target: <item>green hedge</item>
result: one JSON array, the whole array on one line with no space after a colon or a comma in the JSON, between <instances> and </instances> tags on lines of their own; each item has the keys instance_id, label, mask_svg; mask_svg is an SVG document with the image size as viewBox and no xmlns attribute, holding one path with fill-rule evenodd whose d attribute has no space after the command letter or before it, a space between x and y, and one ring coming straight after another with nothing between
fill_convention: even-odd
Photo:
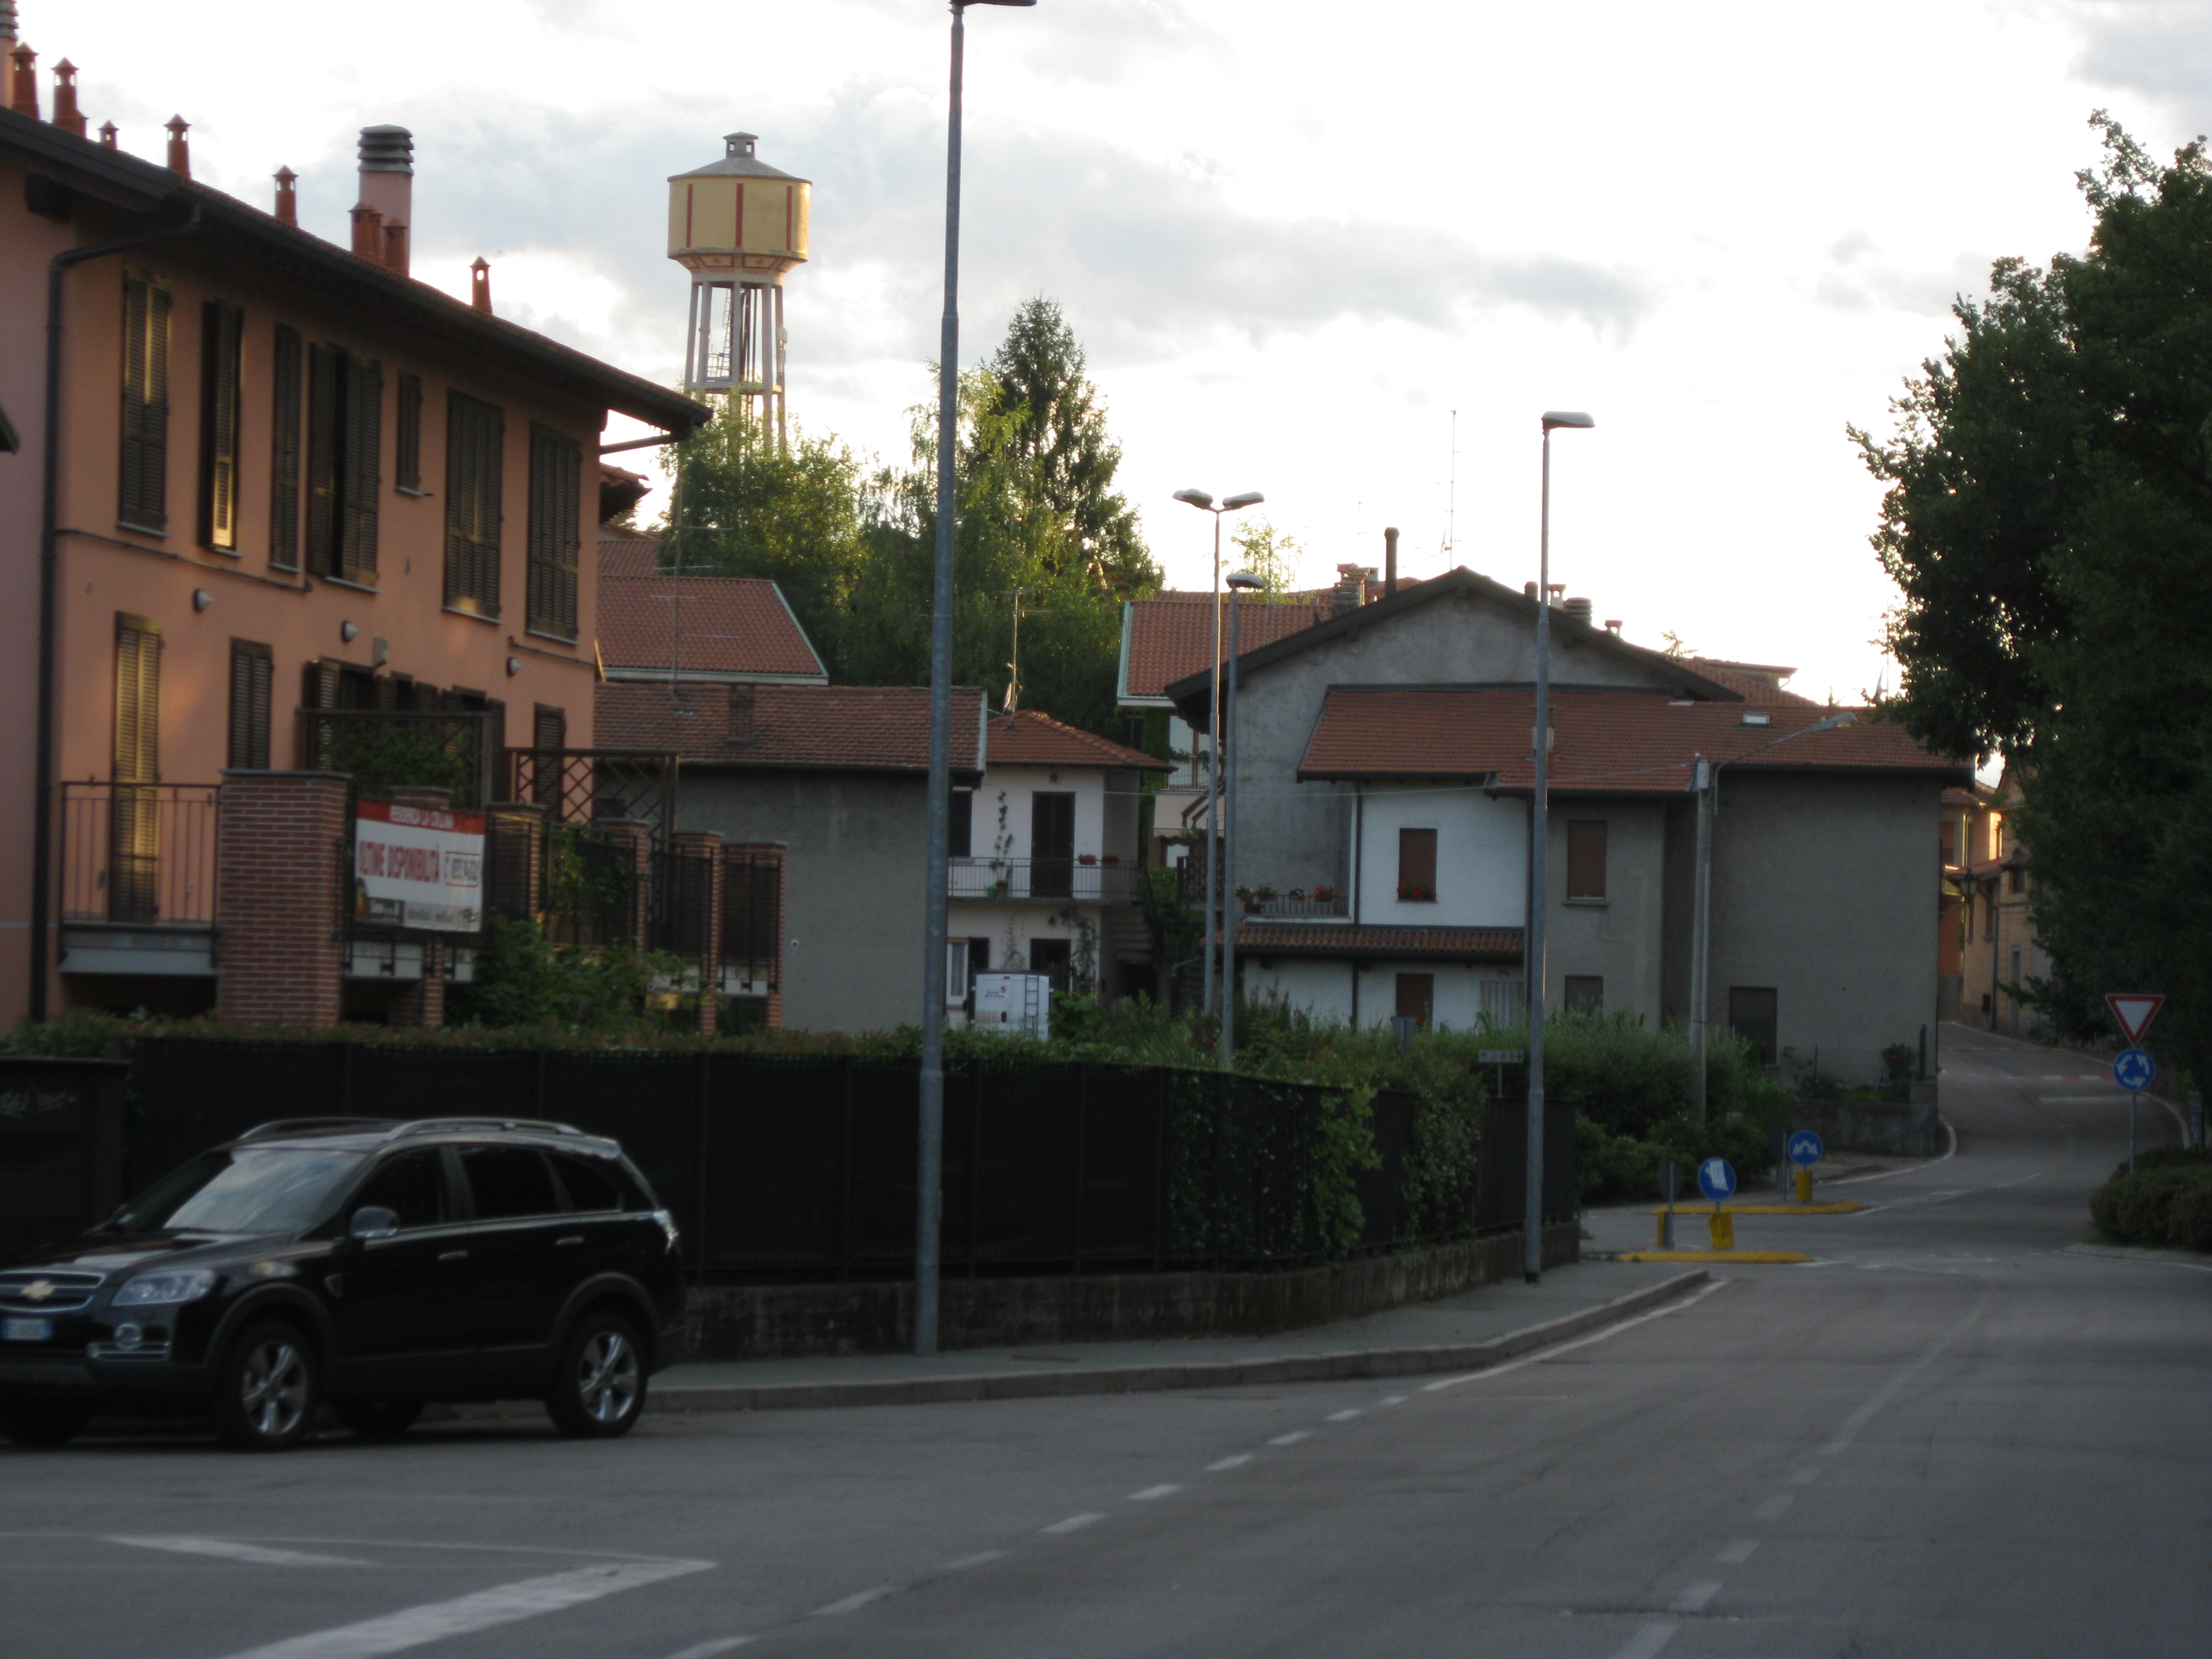
<instances>
[{"instance_id":1,"label":"green hedge","mask_svg":"<svg viewBox=\"0 0 2212 1659\"><path fill-rule=\"evenodd\" d=\"M2195 1149L2160 1148L2138 1157L2134 1174L2124 1164L2091 1197L2092 1220L2105 1237L2124 1243L2212 1251L2212 1154Z\"/></svg>"}]
</instances>

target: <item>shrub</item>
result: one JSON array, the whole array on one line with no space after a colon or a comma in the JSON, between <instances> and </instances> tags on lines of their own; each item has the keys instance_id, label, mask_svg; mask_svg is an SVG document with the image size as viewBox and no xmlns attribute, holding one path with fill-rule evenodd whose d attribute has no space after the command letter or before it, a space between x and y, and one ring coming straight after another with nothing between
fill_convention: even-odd
<instances>
[{"instance_id":1,"label":"shrub","mask_svg":"<svg viewBox=\"0 0 2212 1659\"><path fill-rule=\"evenodd\" d=\"M2212 1251L2212 1159L2201 1156L2169 1156L2148 1168L2148 1155L2138 1160L2138 1170L2130 1176L2124 1166L2091 1196L2091 1219L2102 1234L2120 1243ZM2185 1149L2160 1149L2179 1155Z\"/></svg>"}]
</instances>

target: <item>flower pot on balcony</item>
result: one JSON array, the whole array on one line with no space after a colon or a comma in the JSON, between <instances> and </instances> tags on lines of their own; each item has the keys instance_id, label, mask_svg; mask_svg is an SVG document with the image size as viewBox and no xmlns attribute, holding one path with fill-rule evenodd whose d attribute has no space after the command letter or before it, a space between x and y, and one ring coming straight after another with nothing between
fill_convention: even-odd
<instances>
[{"instance_id":1,"label":"flower pot on balcony","mask_svg":"<svg viewBox=\"0 0 2212 1659\"><path fill-rule=\"evenodd\" d=\"M1079 865L1086 867L1095 866L1098 861L1097 855L1085 854L1079 855L1078 861Z\"/></svg>"}]
</instances>

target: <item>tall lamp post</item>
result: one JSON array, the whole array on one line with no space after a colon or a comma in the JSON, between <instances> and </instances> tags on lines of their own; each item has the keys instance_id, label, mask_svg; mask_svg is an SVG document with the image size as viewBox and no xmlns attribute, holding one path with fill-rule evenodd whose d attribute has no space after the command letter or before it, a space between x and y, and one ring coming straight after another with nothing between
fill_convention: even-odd
<instances>
[{"instance_id":1,"label":"tall lamp post","mask_svg":"<svg viewBox=\"0 0 2212 1659\"><path fill-rule=\"evenodd\" d=\"M1553 410L1541 416L1542 453L1540 556L1535 647L1534 776L1531 835L1529 923L1527 955L1528 978L1528 1082L1524 1212L1524 1281L1539 1283L1541 1272L1545 1108L1544 1069L1548 755L1550 744L1548 555L1551 435L1555 428L1585 429L1595 426L1587 412Z\"/></svg>"},{"instance_id":2,"label":"tall lamp post","mask_svg":"<svg viewBox=\"0 0 2212 1659\"><path fill-rule=\"evenodd\" d=\"M1215 948L1213 933L1218 909L1217 886L1218 872L1216 838L1220 804L1220 732L1222 704L1220 668L1222 645L1220 522L1222 514L1263 501L1261 492L1247 492L1224 499L1217 506L1211 494L1190 488L1175 493L1174 498L1213 514L1212 672L1207 732L1213 749L1208 764L1206 907L1204 940L1202 1006L1208 1013L1216 1011Z\"/></svg>"},{"instance_id":3,"label":"tall lamp post","mask_svg":"<svg viewBox=\"0 0 2212 1659\"><path fill-rule=\"evenodd\" d=\"M1222 881L1224 896L1223 935L1223 1015L1219 1028L1218 1065L1223 1072L1234 1070L1234 1019L1237 1003L1235 949L1236 919L1231 912L1236 902L1238 819L1236 769L1240 757L1237 727L1239 672L1238 599L1243 592L1264 588L1264 581L1250 572L1234 572L1225 579L1229 592L1229 678L1221 739L1217 744L1224 790L1224 831L1225 843Z\"/></svg>"},{"instance_id":4,"label":"tall lamp post","mask_svg":"<svg viewBox=\"0 0 2212 1659\"><path fill-rule=\"evenodd\" d=\"M1712 761L1701 755L1695 758L1692 787L1697 794L1695 906L1692 951L1692 1018L1690 1032L1693 1083L1692 1121L1701 1128L1706 1122L1708 1113L1708 1050L1712 825L1717 811L1717 785L1720 768L1729 761ZM1855 725L1856 713L1843 711L1729 758L1739 762L1795 738Z\"/></svg>"},{"instance_id":5,"label":"tall lamp post","mask_svg":"<svg viewBox=\"0 0 2212 1659\"><path fill-rule=\"evenodd\" d=\"M918 1160L914 1344L918 1355L937 1352L939 1258L942 1200L943 1041L947 974L947 867L949 854L950 748L957 392L957 289L965 8L971 4L1030 7L1036 0L951 0L951 20L944 295L939 370L940 384L931 650L921 1054L918 1093Z\"/></svg>"}]
</instances>

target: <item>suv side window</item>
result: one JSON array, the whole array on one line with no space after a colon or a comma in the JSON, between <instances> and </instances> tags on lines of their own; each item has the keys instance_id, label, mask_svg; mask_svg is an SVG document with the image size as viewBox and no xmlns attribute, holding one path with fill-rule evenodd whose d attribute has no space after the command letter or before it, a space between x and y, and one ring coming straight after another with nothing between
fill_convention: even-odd
<instances>
[{"instance_id":1,"label":"suv side window","mask_svg":"<svg viewBox=\"0 0 2212 1659\"><path fill-rule=\"evenodd\" d=\"M441 1153L435 1149L404 1152L382 1162L356 1194L354 1208L379 1205L394 1211L400 1230L440 1225L450 1219L447 1189Z\"/></svg>"},{"instance_id":2,"label":"suv side window","mask_svg":"<svg viewBox=\"0 0 2212 1659\"><path fill-rule=\"evenodd\" d=\"M480 1146L463 1148L460 1155L474 1203L475 1218L480 1221L558 1213L560 1206L544 1156L533 1147L510 1146Z\"/></svg>"},{"instance_id":3,"label":"suv side window","mask_svg":"<svg viewBox=\"0 0 2212 1659\"><path fill-rule=\"evenodd\" d=\"M603 1161L559 1152L549 1153L574 1212L619 1212L625 1207L622 1193L609 1166Z\"/></svg>"}]
</instances>

